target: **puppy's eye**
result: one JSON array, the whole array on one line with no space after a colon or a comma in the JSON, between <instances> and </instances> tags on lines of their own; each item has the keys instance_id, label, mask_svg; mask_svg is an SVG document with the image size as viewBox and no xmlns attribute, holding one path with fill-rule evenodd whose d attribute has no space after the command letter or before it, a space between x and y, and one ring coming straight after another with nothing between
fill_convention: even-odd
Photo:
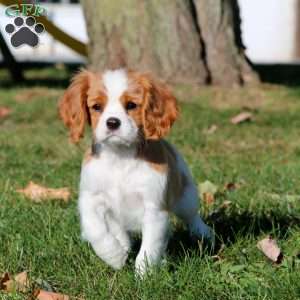
<instances>
[{"instance_id":1,"label":"puppy's eye","mask_svg":"<svg viewBox=\"0 0 300 300\"><path fill-rule=\"evenodd\" d=\"M98 112L100 112L102 108L100 104L94 104L92 107L92 109Z\"/></svg>"},{"instance_id":2,"label":"puppy's eye","mask_svg":"<svg viewBox=\"0 0 300 300\"><path fill-rule=\"evenodd\" d=\"M129 101L130 102L127 102L126 106L126 110L132 110L136 108L137 106L137 104L133 102Z\"/></svg>"}]
</instances>

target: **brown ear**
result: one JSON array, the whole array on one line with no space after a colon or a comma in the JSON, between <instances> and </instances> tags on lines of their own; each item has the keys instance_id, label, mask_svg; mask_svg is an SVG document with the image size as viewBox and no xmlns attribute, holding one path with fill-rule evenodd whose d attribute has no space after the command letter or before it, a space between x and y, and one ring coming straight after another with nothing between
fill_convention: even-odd
<instances>
[{"instance_id":1,"label":"brown ear","mask_svg":"<svg viewBox=\"0 0 300 300\"><path fill-rule=\"evenodd\" d=\"M61 99L59 103L59 112L60 116L64 123L70 130L70 137L72 142L77 143L84 133L85 122L88 120L87 101L87 91L88 91L91 74L89 71L84 70L79 73L73 77L71 84L65 92Z\"/></svg>"},{"instance_id":2,"label":"brown ear","mask_svg":"<svg viewBox=\"0 0 300 300\"><path fill-rule=\"evenodd\" d=\"M145 97L144 120L144 130L145 138L155 140L159 139L166 135L169 131L174 122L177 118L179 113L177 105L176 98L172 94L168 87L164 84L160 82L154 80L147 75L147 80L143 82L145 87L146 92Z\"/></svg>"}]
</instances>

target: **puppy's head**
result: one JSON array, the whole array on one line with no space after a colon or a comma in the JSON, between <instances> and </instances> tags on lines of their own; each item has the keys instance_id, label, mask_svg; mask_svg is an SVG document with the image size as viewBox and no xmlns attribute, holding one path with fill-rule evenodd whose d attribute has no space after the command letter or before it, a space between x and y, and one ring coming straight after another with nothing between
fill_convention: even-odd
<instances>
[{"instance_id":1,"label":"puppy's head","mask_svg":"<svg viewBox=\"0 0 300 300\"><path fill-rule=\"evenodd\" d=\"M84 70L77 74L73 79L71 84L64 94L59 105L60 116L65 124L70 130L70 136L72 141L76 143L83 136L85 124L88 123L92 126L94 138L97 143L103 143L119 145L131 145L137 143L142 139L151 140L159 139L167 134L178 115L178 111L175 97L171 93L165 85L155 80L147 74L142 74L120 69L99 74Z\"/></svg>"}]
</instances>

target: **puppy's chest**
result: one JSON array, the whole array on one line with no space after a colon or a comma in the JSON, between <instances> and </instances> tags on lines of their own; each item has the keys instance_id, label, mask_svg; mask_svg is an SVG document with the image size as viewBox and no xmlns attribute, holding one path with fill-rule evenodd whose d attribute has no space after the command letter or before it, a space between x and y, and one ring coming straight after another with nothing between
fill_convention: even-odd
<instances>
[{"instance_id":1,"label":"puppy's chest","mask_svg":"<svg viewBox=\"0 0 300 300\"><path fill-rule=\"evenodd\" d=\"M150 201L154 188L159 194L159 190L163 191L161 175L151 169L147 163L133 158L124 159L119 159L115 157L102 157L98 159L93 159L83 166L81 177L82 187L89 190L94 194L104 196L99 198L104 201L113 213L124 226L131 230L138 230L140 222L143 216L144 212L145 201Z\"/></svg>"},{"instance_id":2,"label":"puppy's chest","mask_svg":"<svg viewBox=\"0 0 300 300\"><path fill-rule=\"evenodd\" d=\"M98 191L108 193L109 191L120 190L124 195L141 189L147 182L150 179L147 171L147 166L144 162L131 158L126 158L120 159L114 156L110 157L102 156L98 159L92 159L87 165L83 167L82 176L89 188L96 192ZM143 174L147 176L141 176Z\"/></svg>"}]
</instances>

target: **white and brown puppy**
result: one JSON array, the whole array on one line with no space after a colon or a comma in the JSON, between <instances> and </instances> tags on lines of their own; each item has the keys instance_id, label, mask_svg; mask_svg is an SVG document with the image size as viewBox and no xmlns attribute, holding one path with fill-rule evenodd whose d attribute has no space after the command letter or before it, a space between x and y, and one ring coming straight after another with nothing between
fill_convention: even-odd
<instances>
[{"instance_id":1,"label":"white and brown puppy","mask_svg":"<svg viewBox=\"0 0 300 300\"><path fill-rule=\"evenodd\" d=\"M119 69L98 74L83 70L74 77L72 83L63 96L59 107L61 116L65 124L70 130L71 139L76 142L83 136L85 123L89 123L93 130L93 145L83 161L80 185L79 208L83 237L90 242L97 255L104 261L115 269L119 269L125 264L130 248L129 233L135 231L142 232L142 243L135 265L137 274L144 274L148 265L158 264L167 246L169 227L169 217L172 212L186 223L191 233L197 237L211 239L213 235L209 227L205 225L198 213L198 198L197 191L187 167L184 161L175 148L162 139L169 131L178 114L177 101L165 85L144 74Z\"/></svg>"}]
</instances>

